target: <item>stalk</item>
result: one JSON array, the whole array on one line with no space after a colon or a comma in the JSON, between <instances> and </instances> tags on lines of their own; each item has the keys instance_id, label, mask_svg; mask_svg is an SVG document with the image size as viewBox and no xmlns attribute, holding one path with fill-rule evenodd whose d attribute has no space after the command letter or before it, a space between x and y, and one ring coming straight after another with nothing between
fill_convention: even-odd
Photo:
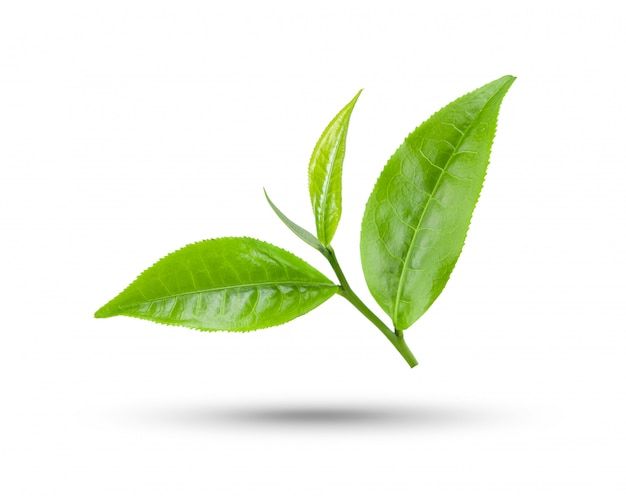
<instances>
[{"instance_id":1,"label":"stalk","mask_svg":"<svg viewBox=\"0 0 626 496\"><path fill-rule=\"evenodd\" d=\"M332 247L327 247L323 253L329 262L340 282L340 289L339 294L348 301L362 314L380 330L402 356L411 368L415 367L418 363L404 339L403 332L399 330L393 331L376 315L370 310L351 288L339 264Z\"/></svg>"}]
</instances>

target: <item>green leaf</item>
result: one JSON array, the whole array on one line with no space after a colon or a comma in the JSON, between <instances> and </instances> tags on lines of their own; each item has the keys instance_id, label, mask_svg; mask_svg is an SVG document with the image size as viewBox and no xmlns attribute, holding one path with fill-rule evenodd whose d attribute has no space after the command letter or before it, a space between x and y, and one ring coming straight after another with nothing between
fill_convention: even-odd
<instances>
[{"instance_id":1,"label":"green leaf","mask_svg":"<svg viewBox=\"0 0 626 496\"><path fill-rule=\"evenodd\" d=\"M107 317L121 315L141 318L167 324L180 325L201 330L249 331L285 323L312 310L337 292L337 286L314 268L296 256L271 244L250 238L236 237L201 241L187 246L165 257L144 272L124 291L96 312L96 317Z\"/></svg>"},{"instance_id":2,"label":"green leaf","mask_svg":"<svg viewBox=\"0 0 626 496\"><path fill-rule=\"evenodd\" d=\"M416 321L430 306L443 290L461 252L472 214L483 183L495 132L498 112L502 100L515 78L506 75L462 97L440 110L410 134L390 159L382 172L366 205L361 234L361 255L364 274L371 293L387 314L391 317L396 329L404 330Z\"/></svg>"},{"instance_id":3,"label":"green leaf","mask_svg":"<svg viewBox=\"0 0 626 496\"><path fill-rule=\"evenodd\" d=\"M346 139L351 113L362 90L332 119L317 142L311 157L309 167L309 189L317 230L317 237L324 246L329 246L337 228L341 216L342 200L342 168L345 152Z\"/></svg>"},{"instance_id":4,"label":"green leaf","mask_svg":"<svg viewBox=\"0 0 626 496\"><path fill-rule=\"evenodd\" d=\"M287 227L302 240L314 248L323 253L325 253L326 249L314 235L291 220L271 201L268 194L264 188L264 192L266 199L270 206L276 214Z\"/></svg>"}]
</instances>

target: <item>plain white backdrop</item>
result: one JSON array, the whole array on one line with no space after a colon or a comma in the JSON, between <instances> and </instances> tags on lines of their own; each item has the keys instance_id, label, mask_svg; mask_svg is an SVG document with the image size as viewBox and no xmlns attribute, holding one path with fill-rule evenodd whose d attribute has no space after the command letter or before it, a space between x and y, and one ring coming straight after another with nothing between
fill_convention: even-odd
<instances>
[{"instance_id":1,"label":"plain white backdrop","mask_svg":"<svg viewBox=\"0 0 626 496\"><path fill-rule=\"evenodd\" d=\"M624 15L620 1L538 1L179 2L126 0L105 2L3 2L0 8L0 390L0 492L4 495L324 495L328 494L621 495L626 494L626 355L624 233L626 209ZM344 212L334 246L356 291L375 307L364 283L357 250L363 206L384 163L406 134L434 111L469 90L510 72L519 77L503 103L490 169L463 253L443 296L405 335L421 364L412 371L375 328L339 297L288 325L248 334L202 333L125 318L94 320L92 313L159 257L192 241L224 235L251 235L283 246L331 274L322 257L291 235L265 204L262 186L293 219L313 228L305 174L310 152L325 124L361 87L365 88L353 114L344 169Z\"/></svg>"}]
</instances>

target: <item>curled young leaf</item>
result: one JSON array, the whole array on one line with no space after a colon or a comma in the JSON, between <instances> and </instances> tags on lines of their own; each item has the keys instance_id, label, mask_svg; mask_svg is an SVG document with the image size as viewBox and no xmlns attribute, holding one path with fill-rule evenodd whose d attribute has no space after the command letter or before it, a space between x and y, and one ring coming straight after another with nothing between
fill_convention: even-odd
<instances>
[{"instance_id":1,"label":"curled young leaf","mask_svg":"<svg viewBox=\"0 0 626 496\"><path fill-rule=\"evenodd\" d=\"M309 189L317 230L317 237L324 246L329 246L337 228L341 216L342 202L342 168L345 152L346 139L351 113L361 92L360 90L355 96L333 119L328 125L320 137L312 153L309 166Z\"/></svg>"},{"instance_id":2,"label":"curled young leaf","mask_svg":"<svg viewBox=\"0 0 626 496\"><path fill-rule=\"evenodd\" d=\"M125 290L96 312L96 317L108 317L122 315L146 319L161 323L179 325L202 330L248 331L285 323L312 310L337 292L337 286L325 276L300 258L271 244L251 238L234 237L208 240L188 245L166 256L144 272Z\"/></svg>"},{"instance_id":3,"label":"curled young leaf","mask_svg":"<svg viewBox=\"0 0 626 496\"><path fill-rule=\"evenodd\" d=\"M306 243L322 253L326 253L326 249L314 235L291 220L273 203L268 194L264 189L265 198L272 209L279 218L294 234Z\"/></svg>"},{"instance_id":4,"label":"curled young leaf","mask_svg":"<svg viewBox=\"0 0 626 496\"><path fill-rule=\"evenodd\" d=\"M506 75L462 97L440 110L410 134L390 159L382 172L366 205L361 234L361 255L364 274L371 293L387 314L391 317L396 329L404 330L416 321L440 294L448 280L462 249L472 214L482 186L495 133L497 117L501 102L515 78Z\"/></svg>"}]
</instances>

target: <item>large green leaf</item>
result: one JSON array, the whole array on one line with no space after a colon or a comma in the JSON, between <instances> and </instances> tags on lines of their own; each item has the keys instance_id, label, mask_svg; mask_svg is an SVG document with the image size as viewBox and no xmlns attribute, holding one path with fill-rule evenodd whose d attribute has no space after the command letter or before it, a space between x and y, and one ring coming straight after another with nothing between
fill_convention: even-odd
<instances>
[{"instance_id":1,"label":"large green leaf","mask_svg":"<svg viewBox=\"0 0 626 496\"><path fill-rule=\"evenodd\" d=\"M498 112L503 98L515 78L506 75L462 97L440 110L410 134L390 159L380 176L368 201L363 220L361 238L361 258L366 281L372 294L399 330L406 329L424 313L443 290L460 254L485 175L495 131Z\"/></svg>"},{"instance_id":2,"label":"large green leaf","mask_svg":"<svg viewBox=\"0 0 626 496\"><path fill-rule=\"evenodd\" d=\"M309 312L337 292L337 286L322 274L298 257L271 244L250 238L238 237L207 240L189 245L165 257L144 272L124 291L96 312L96 317L108 317L118 315L137 317L162 323L179 325L204 330L247 331L281 324Z\"/></svg>"},{"instance_id":3,"label":"large green leaf","mask_svg":"<svg viewBox=\"0 0 626 496\"><path fill-rule=\"evenodd\" d=\"M309 166L309 190L317 228L317 237L324 246L329 246L337 228L341 216L342 202L342 168L345 152L346 139L351 113L361 92L360 90L353 99L338 113L328 125L320 137L312 153Z\"/></svg>"}]
</instances>

